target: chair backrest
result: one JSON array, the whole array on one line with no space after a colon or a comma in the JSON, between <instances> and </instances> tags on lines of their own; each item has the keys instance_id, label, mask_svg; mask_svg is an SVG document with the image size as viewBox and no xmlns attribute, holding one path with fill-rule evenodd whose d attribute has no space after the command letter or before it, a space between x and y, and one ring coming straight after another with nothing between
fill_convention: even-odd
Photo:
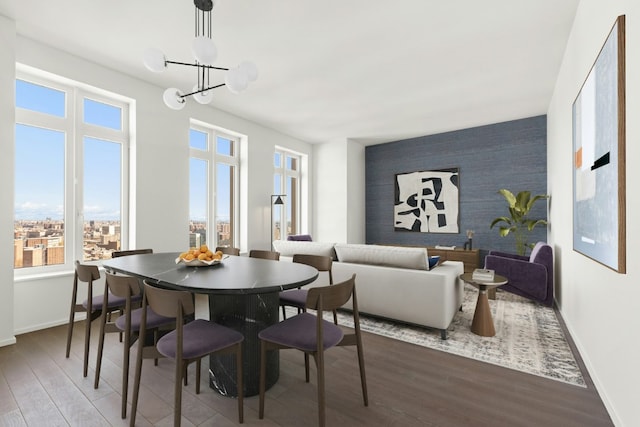
<instances>
[{"instance_id":1,"label":"chair backrest","mask_svg":"<svg viewBox=\"0 0 640 427\"><path fill-rule=\"evenodd\" d=\"M333 259L329 256L316 255L302 254L294 254L293 258L293 262L306 264L315 268L319 271L329 272L329 283L333 285L332 269L332 265Z\"/></svg>"},{"instance_id":2,"label":"chair backrest","mask_svg":"<svg viewBox=\"0 0 640 427\"><path fill-rule=\"evenodd\" d=\"M82 264L76 260L75 265L76 265L75 269L75 273L76 279L81 280L79 281L90 283L100 278L100 273L98 267L95 265L90 265Z\"/></svg>"},{"instance_id":3,"label":"chair backrest","mask_svg":"<svg viewBox=\"0 0 640 427\"><path fill-rule=\"evenodd\" d=\"M145 298L149 307L157 314L162 316L176 319L193 314L195 310L193 297L191 293L186 291L170 290L160 288L150 285L144 280L144 286Z\"/></svg>"},{"instance_id":4,"label":"chair backrest","mask_svg":"<svg viewBox=\"0 0 640 427\"><path fill-rule=\"evenodd\" d=\"M111 257L114 258L125 256L140 254L149 254L153 253L153 249L148 248L150 249L142 249L126 250L116 251L112 252Z\"/></svg>"},{"instance_id":5,"label":"chair backrest","mask_svg":"<svg viewBox=\"0 0 640 427\"><path fill-rule=\"evenodd\" d=\"M110 272L106 272L105 279L107 285L112 294L119 297L126 298L140 294L142 290L141 289L139 280L135 277L124 275L117 275Z\"/></svg>"},{"instance_id":6,"label":"chair backrest","mask_svg":"<svg viewBox=\"0 0 640 427\"><path fill-rule=\"evenodd\" d=\"M357 306L357 299L355 295L355 273L352 277L340 283L327 286L310 288L308 291L306 305L307 309L322 311L333 311L343 306L349 299L353 297L353 311L355 315L358 311Z\"/></svg>"},{"instance_id":7,"label":"chair backrest","mask_svg":"<svg viewBox=\"0 0 640 427\"><path fill-rule=\"evenodd\" d=\"M238 248L226 246L220 246L216 247L216 252L220 251L225 254L239 256L240 254L240 249Z\"/></svg>"},{"instance_id":8,"label":"chair backrest","mask_svg":"<svg viewBox=\"0 0 640 427\"><path fill-rule=\"evenodd\" d=\"M271 260L279 260L280 256L280 253L276 251L260 250L250 250L249 255L249 257L256 258L266 259Z\"/></svg>"}]
</instances>

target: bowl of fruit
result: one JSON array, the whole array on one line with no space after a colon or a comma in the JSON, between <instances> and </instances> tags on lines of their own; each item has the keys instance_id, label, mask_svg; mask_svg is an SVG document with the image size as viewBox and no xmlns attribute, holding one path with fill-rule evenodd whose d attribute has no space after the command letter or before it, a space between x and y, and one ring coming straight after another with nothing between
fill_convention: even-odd
<instances>
[{"instance_id":1,"label":"bowl of fruit","mask_svg":"<svg viewBox=\"0 0 640 427\"><path fill-rule=\"evenodd\" d=\"M196 248L191 248L187 251L181 253L175 261L177 265L181 263L188 266L197 267L201 267L215 265L221 263L223 258L223 254L222 251L213 252L206 245L202 245Z\"/></svg>"}]
</instances>

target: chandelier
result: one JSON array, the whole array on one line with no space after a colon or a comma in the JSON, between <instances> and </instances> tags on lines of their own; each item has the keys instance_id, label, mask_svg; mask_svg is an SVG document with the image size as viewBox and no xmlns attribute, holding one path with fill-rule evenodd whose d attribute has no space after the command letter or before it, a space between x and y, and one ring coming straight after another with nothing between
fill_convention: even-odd
<instances>
[{"instance_id":1,"label":"chandelier","mask_svg":"<svg viewBox=\"0 0 640 427\"><path fill-rule=\"evenodd\" d=\"M209 104L213 98L213 89L225 86L233 93L237 94L245 90L249 83L257 79L258 71L255 63L244 61L234 68L215 67L213 64L217 57L217 49L212 39L212 22L211 13L215 0L194 0L195 10L195 38L192 44L192 52L195 59L195 63L190 63L168 60L163 52L158 49L150 48L144 52L144 63L147 69L153 72L163 72L170 64L193 67L197 70L197 82L191 91L186 93L176 88L166 89L163 95L163 100L168 107L175 110L179 110L185 107L187 97L191 96L200 104ZM225 71L224 83L215 84L211 82L211 71Z\"/></svg>"}]
</instances>

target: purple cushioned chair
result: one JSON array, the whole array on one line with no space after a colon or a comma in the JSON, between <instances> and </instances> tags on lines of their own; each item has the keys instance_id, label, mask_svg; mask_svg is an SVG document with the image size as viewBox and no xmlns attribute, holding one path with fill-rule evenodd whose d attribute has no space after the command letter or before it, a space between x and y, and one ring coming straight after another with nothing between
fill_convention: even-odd
<instances>
[{"instance_id":1,"label":"purple cushioned chair","mask_svg":"<svg viewBox=\"0 0 640 427\"><path fill-rule=\"evenodd\" d=\"M94 382L94 388L98 389L104 345L105 333L114 332L124 332L124 337L122 377L121 417L126 419L130 352L130 347L135 343L140 326L142 319L142 308L135 308L136 302L141 296L141 286L138 279L130 276L122 275L116 275L107 271L105 280L106 286L104 298L108 301L110 295L120 298L124 298L126 302L124 313L113 322L107 322L107 312L102 313ZM146 331L153 332L154 344L158 341L158 328L164 326L171 327L175 324L174 319L161 316L146 307Z\"/></svg>"},{"instance_id":2,"label":"purple cushioned chair","mask_svg":"<svg viewBox=\"0 0 640 427\"><path fill-rule=\"evenodd\" d=\"M70 357L71 344L76 312L86 312L85 329L85 337L83 363L83 376L87 378L88 372L88 362L90 345L91 329L91 323L101 316L103 310L110 314L113 312L123 312L125 305L125 299L112 295L111 294L105 307L103 294L93 296L93 282L101 278L98 266L82 264L76 260L70 310L67 335L66 354L66 358ZM77 303L78 288L82 283L86 284L88 297L80 304Z\"/></svg>"},{"instance_id":3,"label":"purple cushioned chair","mask_svg":"<svg viewBox=\"0 0 640 427\"><path fill-rule=\"evenodd\" d=\"M553 306L554 287L553 282L554 277L553 270L553 252L551 246L543 242L538 242L533 249L530 256L523 256L491 250L485 258L485 268L494 270L496 274L504 276L508 279L508 283L499 288L541 303L547 306Z\"/></svg>"},{"instance_id":4,"label":"purple cushioned chair","mask_svg":"<svg viewBox=\"0 0 640 427\"><path fill-rule=\"evenodd\" d=\"M174 408L174 426L179 426L181 421L182 380L186 378L188 364L196 361L196 394L200 393L201 361L202 357L211 354L234 353L236 357L236 376L239 423L243 423L243 388L242 345L244 337L241 333L221 325L202 319L198 319L185 323L184 319L193 315L195 311L193 295L189 292L163 289L152 286L145 282L144 289L142 317L140 331L140 336L145 336L148 321L146 308L149 307L157 314L175 319L176 323L176 329L158 340L155 353L160 357L175 358ZM144 351L143 340L139 340L139 346L137 354L133 393L130 425L134 427L140 387L143 353L151 353ZM155 357L148 354L143 357Z\"/></svg>"},{"instance_id":5,"label":"purple cushioned chair","mask_svg":"<svg viewBox=\"0 0 640 427\"><path fill-rule=\"evenodd\" d=\"M338 346L356 345L357 351L364 405L368 407L368 400L362 343L360 330L358 309L354 274L351 278L341 283L322 287L316 287L308 290L306 305L307 310L316 310L317 316L306 311L262 330L259 334L261 345L259 403L259 419L264 417L265 384L266 380L266 352L281 349L296 349L314 357L317 369L317 390L319 425L324 427L325 421L324 352L331 347ZM323 313L336 310L345 304L350 299L352 299L354 329L354 333L347 334L338 326L323 319Z\"/></svg>"}]
</instances>

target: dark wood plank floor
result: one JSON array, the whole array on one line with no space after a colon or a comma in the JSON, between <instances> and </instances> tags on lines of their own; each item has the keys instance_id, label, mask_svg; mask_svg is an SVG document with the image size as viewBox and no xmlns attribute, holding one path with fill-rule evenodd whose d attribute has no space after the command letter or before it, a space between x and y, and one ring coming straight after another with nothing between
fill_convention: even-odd
<instances>
[{"instance_id":1,"label":"dark wood plank floor","mask_svg":"<svg viewBox=\"0 0 640 427\"><path fill-rule=\"evenodd\" d=\"M348 348L331 349L327 354L327 426L547 426L611 426L612 422L589 378L586 389L366 333L364 339L366 366L370 402L369 407L363 407L355 350ZM0 348L0 426L70 426L128 425L128 420L120 419L120 400L122 345L114 333L107 337L100 387L93 389L96 334L93 340L89 378L82 378L82 358L83 328L81 322L75 329L72 355L68 360L64 356L66 325L18 336L16 345ZM279 382L267 392L265 420L258 420L258 397L247 398L245 402L245 426L317 426L315 379L311 384L304 383L303 355L295 351L282 351L281 356L281 374ZM162 359L156 368L151 362L144 365L137 425L170 426L173 422L173 363ZM194 365L190 370L190 382L183 394L183 426L238 426L236 401L219 395L203 384L201 395L194 394Z\"/></svg>"}]
</instances>

